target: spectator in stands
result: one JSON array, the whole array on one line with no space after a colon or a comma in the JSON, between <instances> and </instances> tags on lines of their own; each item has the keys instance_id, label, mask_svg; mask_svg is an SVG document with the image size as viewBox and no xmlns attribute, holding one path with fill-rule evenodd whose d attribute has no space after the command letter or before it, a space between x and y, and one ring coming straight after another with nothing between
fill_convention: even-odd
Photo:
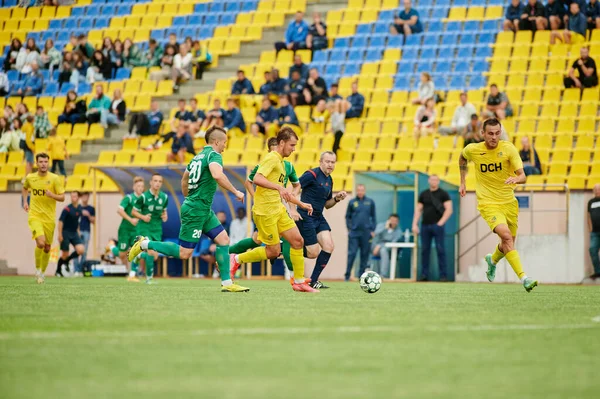
<instances>
[{"instance_id":1,"label":"spectator in stands","mask_svg":"<svg viewBox=\"0 0 600 399\"><path fill-rule=\"evenodd\" d=\"M12 40L4 61L4 71L8 71L12 69L16 69L16 61L19 53L22 47L21 41L17 38L13 38Z\"/></svg>"},{"instance_id":2,"label":"spectator in stands","mask_svg":"<svg viewBox=\"0 0 600 399\"><path fill-rule=\"evenodd\" d=\"M78 44L79 42L77 36L73 33L72 33L69 40L69 44L68 42L63 49L64 52L72 52L77 50Z\"/></svg>"},{"instance_id":3,"label":"spectator in stands","mask_svg":"<svg viewBox=\"0 0 600 399\"><path fill-rule=\"evenodd\" d=\"M53 128L49 120L47 112L46 113L41 105L38 105L34 119L33 125L34 129L34 133L36 138L47 138L49 131Z\"/></svg>"},{"instance_id":4,"label":"spectator in stands","mask_svg":"<svg viewBox=\"0 0 600 399\"><path fill-rule=\"evenodd\" d=\"M550 41L551 44L555 44L557 38L566 44L570 44L574 41L577 43L582 43L586 41L587 21L585 14L580 11L579 3L573 2L570 5L570 13L568 21L563 31L552 31Z\"/></svg>"},{"instance_id":5,"label":"spectator in stands","mask_svg":"<svg viewBox=\"0 0 600 399\"><path fill-rule=\"evenodd\" d=\"M394 15L394 21L390 28L390 33L394 35L403 34L406 36L413 34L423 33L423 28L420 19L418 11L412 8L411 0L403 0L404 7L402 11Z\"/></svg>"},{"instance_id":6,"label":"spectator in stands","mask_svg":"<svg viewBox=\"0 0 600 399\"><path fill-rule=\"evenodd\" d=\"M40 55L41 63L41 67L44 69L48 69L52 71L59 68L62 62L62 56L60 52L55 48L53 39L47 39L43 50Z\"/></svg>"},{"instance_id":7,"label":"spectator in stands","mask_svg":"<svg viewBox=\"0 0 600 399\"><path fill-rule=\"evenodd\" d=\"M295 20L290 23L285 35L285 42L275 42L275 48L277 52L286 49L295 51L297 50L306 48L306 41L310 26L303 20L305 14L301 11L297 11L295 15Z\"/></svg>"},{"instance_id":8,"label":"spectator in stands","mask_svg":"<svg viewBox=\"0 0 600 399\"><path fill-rule=\"evenodd\" d=\"M58 118L58 123L69 123L73 124L85 122L87 109L86 103L84 99L78 99L75 90L70 90L67 94L67 100L62 114Z\"/></svg>"},{"instance_id":9,"label":"spectator in stands","mask_svg":"<svg viewBox=\"0 0 600 399\"><path fill-rule=\"evenodd\" d=\"M418 141L421 136L425 136L431 133L433 133L435 125L436 119L435 101L431 98L425 104L420 106L417 111L414 120L414 138Z\"/></svg>"},{"instance_id":10,"label":"spectator in stands","mask_svg":"<svg viewBox=\"0 0 600 399\"><path fill-rule=\"evenodd\" d=\"M111 59L111 54L114 49L113 43L111 38L109 37L104 37L103 42L100 50L107 59Z\"/></svg>"},{"instance_id":11,"label":"spectator in stands","mask_svg":"<svg viewBox=\"0 0 600 399\"><path fill-rule=\"evenodd\" d=\"M182 98L178 100L178 108L177 110L169 122L171 129L173 132L177 131L177 125L183 121L191 121L193 117L191 113L186 109L186 100Z\"/></svg>"},{"instance_id":12,"label":"spectator in stands","mask_svg":"<svg viewBox=\"0 0 600 399\"><path fill-rule=\"evenodd\" d=\"M299 122L295 112L292 106L291 106L289 97L286 93L279 96L279 104L280 106L278 110L279 114L279 125L282 127L287 125L291 125L292 129L299 130Z\"/></svg>"},{"instance_id":13,"label":"spectator in stands","mask_svg":"<svg viewBox=\"0 0 600 399\"><path fill-rule=\"evenodd\" d=\"M544 7L541 1L535 0L528 0L528 4L523 8L523 13L519 22L519 30L531 30L529 31L543 30L547 29L548 20L546 18L546 12Z\"/></svg>"},{"instance_id":14,"label":"spectator in stands","mask_svg":"<svg viewBox=\"0 0 600 399\"><path fill-rule=\"evenodd\" d=\"M471 116L477 112L475 107L472 103L468 102L467 92L461 92L460 97L461 104L455 109L451 123L451 126L443 126L439 128L440 134L445 135L461 133L466 129L470 122Z\"/></svg>"},{"instance_id":15,"label":"spectator in stands","mask_svg":"<svg viewBox=\"0 0 600 399\"><path fill-rule=\"evenodd\" d=\"M330 119L331 121L331 129L325 133L334 133L334 141L333 145L332 150L336 155L340 147L340 142L345 130L345 114L343 104L343 100L339 99L329 103L331 107L330 113L331 113Z\"/></svg>"},{"instance_id":16,"label":"spectator in stands","mask_svg":"<svg viewBox=\"0 0 600 399\"><path fill-rule=\"evenodd\" d=\"M346 119L356 118L360 117L364 109L365 99L363 95L358 92L358 81L353 81L351 86L352 94L346 98Z\"/></svg>"},{"instance_id":17,"label":"spectator in stands","mask_svg":"<svg viewBox=\"0 0 600 399\"><path fill-rule=\"evenodd\" d=\"M111 100L104 93L102 85L96 85L95 90L95 95L91 101L88 108L86 115L89 123L95 123L99 122L104 128L108 128L107 120L107 116L111 107Z\"/></svg>"},{"instance_id":18,"label":"spectator in stands","mask_svg":"<svg viewBox=\"0 0 600 399\"><path fill-rule=\"evenodd\" d=\"M175 137L173 139L171 146L171 151L167 154L167 158L168 162L176 162L181 164L185 163L185 153L190 151L190 147L194 155L193 146L193 142L188 132L189 122L179 123Z\"/></svg>"},{"instance_id":19,"label":"spectator in stands","mask_svg":"<svg viewBox=\"0 0 600 399\"><path fill-rule=\"evenodd\" d=\"M62 137L57 135L57 131L54 127L50 132L47 145L47 152L52 160L51 172L55 174L58 168L60 174L66 177L66 171L64 165L64 161L69 158L68 152L67 152L65 139Z\"/></svg>"},{"instance_id":20,"label":"spectator in stands","mask_svg":"<svg viewBox=\"0 0 600 399\"><path fill-rule=\"evenodd\" d=\"M279 119L279 115L278 110L274 108L269 98L264 97L262 101L262 106L256 117L256 121L252 124L251 128L251 132L255 137L259 137L259 132L268 137L274 136L276 132L277 128L277 124Z\"/></svg>"},{"instance_id":21,"label":"spectator in stands","mask_svg":"<svg viewBox=\"0 0 600 399\"><path fill-rule=\"evenodd\" d=\"M245 209L243 207L239 207L236 211L236 218L231 221L230 228L230 244L232 245L240 241L248 236L248 220Z\"/></svg>"},{"instance_id":22,"label":"spectator in stands","mask_svg":"<svg viewBox=\"0 0 600 399\"><path fill-rule=\"evenodd\" d=\"M469 144L474 143L478 143L483 141L482 133L482 123L479 119L478 115L475 113L470 116L470 123L466 127L463 134L465 148Z\"/></svg>"},{"instance_id":23,"label":"spectator in stands","mask_svg":"<svg viewBox=\"0 0 600 399\"><path fill-rule=\"evenodd\" d=\"M561 0L548 0L546 6L545 4L545 9L547 21L547 26L549 26L552 31L558 30L562 26L562 22L564 17L566 13L564 6Z\"/></svg>"},{"instance_id":24,"label":"spectator in stands","mask_svg":"<svg viewBox=\"0 0 600 399\"><path fill-rule=\"evenodd\" d=\"M321 20L321 15L317 12L313 12L313 23L310 27L306 38L306 42L307 48L313 51L320 50L328 47L327 31L327 27L325 23ZM308 77L303 75L303 78L305 79Z\"/></svg>"},{"instance_id":25,"label":"spectator in stands","mask_svg":"<svg viewBox=\"0 0 600 399\"><path fill-rule=\"evenodd\" d=\"M170 46L174 48L174 52L175 54L179 53L179 44L177 41L177 35L174 33L170 33L169 35L167 45L166 43L164 51L165 55L167 52L167 48Z\"/></svg>"},{"instance_id":26,"label":"spectator in stands","mask_svg":"<svg viewBox=\"0 0 600 399\"><path fill-rule=\"evenodd\" d=\"M175 55L175 47L173 46L167 45L165 52L161 59L160 65L162 70L156 71L150 73L150 80L156 80L158 81L168 79L172 76L172 69L174 61Z\"/></svg>"},{"instance_id":27,"label":"spectator in stands","mask_svg":"<svg viewBox=\"0 0 600 399\"><path fill-rule=\"evenodd\" d=\"M155 39L149 39L148 49L143 53L142 58L138 66L142 66L151 67L160 66L160 62L163 55L163 51L162 47L158 46L158 45Z\"/></svg>"},{"instance_id":28,"label":"spectator in stands","mask_svg":"<svg viewBox=\"0 0 600 399\"><path fill-rule=\"evenodd\" d=\"M113 46L114 47L110 52L110 58L113 71L116 75L116 70L124 66L123 45L121 41L117 39L114 41Z\"/></svg>"},{"instance_id":29,"label":"spectator in stands","mask_svg":"<svg viewBox=\"0 0 600 399\"><path fill-rule=\"evenodd\" d=\"M126 116L127 109L126 104L122 97L122 91L119 89L115 89L113 95L113 99L111 103L109 111L106 116L106 123L113 125L117 125L124 121Z\"/></svg>"},{"instance_id":30,"label":"spectator in stands","mask_svg":"<svg viewBox=\"0 0 600 399\"><path fill-rule=\"evenodd\" d=\"M223 120L224 128L229 132L239 135L246 133L246 125L242 114L240 110L236 105L235 101L232 97L227 100L227 105L228 109L224 112L223 116Z\"/></svg>"},{"instance_id":31,"label":"spectator in stands","mask_svg":"<svg viewBox=\"0 0 600 399\"><path fill-rule=\"evenodd\" d=\"M208 50L207 46L203 42L197 41L193 41L192 46L193 63L196 67L196 74L195 78L198 80L202 80L203 74L207 66L211 64L212 60L212 56Z\"/></svg>"},{"instance_id":32,"label":"spectator in stands","mask_svg":"<svg viewBox=\"0 0 600 399\"><path fill-rule=\"evenodd\" d=\"M9 124L10 125L11 125L13 120L17 117L17 115L14 110L12 106L8 105L7 104L4 108L4 114L3 112L4 117L8 120Z\"/></svg>"},{"instance_id":33,"label":"spectator in stands","mask_svg":"<svg viewBox=\"0 0 600 399\"><path fill-rule=\"evenodd\" d=\"M411 102L414 104L419 104L423 105L430 99L434 98L435 94L435 86L433 82L430 74L426 72L422 72L420 78L420 82L418 86L418 97Z\"/></svg>"},{"instance_id":34,"label":"spectator in stands","mask_svg":"<svg viewBox=\"0 0 600 399\"><path fill-rule=\"evenodd\" d=\"M315 68L311 68L309 72L309 77L307 81L307 86L304 90L304 96L307 103L315 106L320 99L326 99L329 97L325 80L319 76L318 70Z\"/></svg>"},{"instance_id":35,"label":"spectator in stands","mask_svg":"<svg viewBox=\"0 0 600 399\"><path fill-rule=\"evenodd\" d=\"M565 88L577 87L583 89L583 88L596 87L598 84L598 78L596 65L594 60L589 55L589 49L583 46L580 50L580 58L574 62L569 71L568 76L564 80ZM575 70L578 70L578 76L575 75Z\"/></svg>"},{"instance_id":36,"label":"spectator in stands","mask_svg":"<svg viewBox=\"0 0 600 399\"><path fill-rule=\"evenodd\" d=\"M24 155L26 163L26 167L25 171L27 175L32 172L34 160L35 146L35 136L33 123L34 121L34 116L29 115L26 121L22 125L20 136L21 136L20 145L21 149L24 151Z\"/></svg>"},{"instance_id":37,"label":"spectator in stands","mask_svg":"<svg viewBox=\"0 0 600 399\"><path fill-rule=\"evenodd\" d=\"M16 117L15 119L19 118L21 122L24 123L30 115L30 113L28 107L25 103L18 103L16 107Z\"/></svg>"},{"instance_id":38,"label":"spectator in stands","mask_svg":"<svg viewBox=\"0 0 600 399\"><path fill-rule=\"evenodd\" d=\"M17 151L21 151L20 144L21 138L20 129L22 124L19 119L15 118L12 123L13 124L8 123L8 130L4 131L0 139L0 153L6 152Z\"/></svg>"},{"instance_id":39,"label":"spectator in stands","mask_svg":"<svg viewBox=\"0 0 600 399\"><path fill-rule=\"evenodd\" d=\"M73 73L71 76L71 82L75 81L75 84L84 81L87 74L87 70L89 65L80 52L76 51L73 54ZM76 82L73 74L77 77ZM75 70L78 73L74 74Z\"/></svg>"},{"instance_id":40,"label":"spectator in stands","mask_svg":"<svg viewBox=\"0 0 600 399\"><path fill-rule=\"evenodd\" d=\"M21 96L35 96L41 93L43 86L43 76L39 70L38 62L34 62L30 65L31 69L26 78L21 88L16 87L12 95Z\"/></svg>"},{"instance_id":41,"label":"spectator in stands","mask_svg":"<svg viewBox=\"0 0 600 399\"><path fill-rule=\"evenodd\" d=\"M394 268L398 265L390 265L391 257L390 249L385 246L386 243L397 242L403 240L402 230L400 229L399 222L399 218L397 214L391 214L385 223L380 223L376 226L371 246L372 256L381 258L377 267L373 267L373 270L386 278L390 276L390 266Z\"/></svg>"},{"instance_id":42,"label":"spectator in stands","mask_svg":"<svg viewBox=\"0 0 600 399\"><path fill-rule=\"evenodd\" d=\"M521 149L519 153L522 161L523 162L524 172L527 176L532 175L541 175L541 163L537 152L534 148L530 143L529 137L525 136L521 140Z\"/></svg>"},{"instance_id":43,"label":"spectator in stands","mask_svg":"<svg viewBox=\"0 0 600 399\"><path fill-rule=\"evenodd\" d=\"M485 118L494 116L501 120L513 115L513 110L508 98L506 94L499 91L496 84L492 84L490 87L490 93L487 100L486 107L487 111L484 116Z\"/></svg>"},{"instance_id":44,"label":"spectator in stands","mask_svg":"<svg viewBox=\"0 0 600 399\"><path fill-rule=\"evenodd\" d=\"M285 93L287 83L286 79L281 78L279 75L279 69L273 68L270 75L271 77L270 89L270 93L277 96L281 94Z\"/></svg>"},{"instance_id":45,"label":"spectator in stands","mask_svg":"<svg viewBox=\"0 0 600 399\"><path fill-rule=\"evenodd\" d=\"M153 135L158 134L163 120L163 115L159 108L159 104L157 100L152 100L149 112L137 112L132 114L129 123L129 134L123 138L136 138L137 133L142 136ZM134 134L134 126L136 130Z\"/></svg>"},{"instance_id":46,"label":"spectator in stands","mask_svg":"<svg viewBox=\"0 0 600 399\"><path fill-rule=\"evenodd\" d=\"M293 65L289 67L289 72L288 76L292 76L293 71L298 71L300 75L300 78L304 80L308 79L309 72L309 68L308 65L304 64L300 55L296 54L294 57Z\"/></svg>"},{"instance_id":47,"label":"spectator in stands","mask_svg":"<svg viewBox=\"0 0 600 399\"><path fill-rule=\"evenodd\" d=\"M137 45L133 43L133 42L130 38L126 38L123 42L123 52L122 56L123 56L124 67L131 68L137 66L142 65L143 61L143 56L142 52Z\"/></svg>"},{"instance_id":48,"label":"spectator in stands","mask_svg":"<svg viewBox=\"0 0 600 399\"><path fill-rule=\"evenodd\" d=\"M7 118L5 117L0 117L0 137L11 129L11 125Z\"/></svg>"},{"instance_id":49,"label":"spectator in stands","mask_svg":"<svg viewBox=\"0 0 600 399\"><path fill-rule=\"evenodd\" d=\"M31 71L33 63L40 65L41 64L40 51L36 45L34 39L30 38L26 41L26 46L21 48L17 56L16 63L16 68L19 72L23 74L27 74Z\"/></svg>"},{"instance_id":50,"label":"spectator in stands","mask_svg":"<svg viewBox=\"0 0 600 399\"><path fill-rule=\"evenodd\" d=\"M100 81L110 80L112 76L112 68L110 60L106 58L100 50L96 50L93 55L90 61L90 65L87 70L86 77L86 81L91 84Z\"/></svg>"},{"instance_id":51,"label":"spectator in stands","mask_svg":"<svg viewBox=\"0 0 600 399\"><path fill-rule=\"evenodd\" d=\"M245 74L243 70L237 70L237 80L233 83L231 91L231 95L251 94L255 94L252 84L249 79L245 77Z\"/></svg>"},{"instance_id":52,"label":"spectator in stands","mask_svg":"<svg viewBox=\"0 0 600 399\"><path fill-rule=\"evenodd\" d=\"M10 83L7 75L4 71L0 71L0 97L2 97L7 96L10 92Z\"/></svg>"},{"instance_id":53,"label":"spectator in stands","mask_svg":"<svg viewBox=\"0 0 600 399\"><path fill-rule=\"evenodd\" d=\"M172 73L172 79L174 84L173 89L175 90L179 90L179 85L185 80L191 79L192 65L192 55L189 51L187 44L183 43L180 46L180 52L174 56L173 62Z\"/></svg>"},{"instance_id":54,"label":"spectator in stands","mask_svg":"<svg viewBox=\"0 0 600 399\"><path fill-rule=\"evenodd\" d=\"M519 28L519 22L521 17L523 13L524 7L520 0L512 0L510 5L506 8L505 19L503 25L504 31L511 31L516 32Z\"/></svg>"},{"instance_id":55,"label":"spectator in stands","mask_svg":"<svg viewBox=\"0 0 600 399\"><path fill-rule=\"evenodd\" d=\"M92 56L94 52L94 48L87 40L87 36L83 34L82 34L78 36L78 42L77 46L74 50L74 51L78 51L82 53L82 54L87 60L91 59Z\"/></svg>"},{"instance_id":56,"label":"spectator in stands","mask_svg":"<svg viewBox=\"0 0 600 399\"><path fill-rule=\"evenodd\" d=\"M190 134L195 137L195 135L199 132L201 127L203 123L206 118L206 115L203 110L198 109L198 104L197 99L193 98L189 100L190 106L190 110L189 112L191 116L190 122Z\"/></svg>"},{"instance_id":57,"label":"spectator in stands","mask_svg":"<svg viewBox=\"0 0 600 399\"><path fill-rule=\"evenodd\" d=\"M312 109L311 120L314 123L328 123L330 118L330 112L327 107L326 99L320 99L314 108Z\"/></svg>"},{"instance_id":58,"label":"spectator in stands","mask_svg":"<svg viewBox=\"0 0 600 399\"><path fill-rule=\"evenodd\" d=\"M587 4L586 13L587 21L588 25L587 28L591 30L596 29L600 29L600 2L597 0L592 0Z\"/></svg>"},{"instance_id":59,"label":"spectator in stands","mask_svg":"<svg viewBox=\"0 0 600 399\"><path fill-rule=\"evenodd\" d=\"M595 184L593 190L594 197L588 203L588 226L590 233L590 246L589 251L594 269L594 273L589 277L592 279L600 278L600 258L599 254L600 250L600 184Z\"/></svg>"},{"instance_id":60,"label":"spectator in stands","mask_svg":"<svg viewBox=\"0 0 600 399\"><path fill-rule=\"evenodd\" d=\"M265 84L261 85L259 90L259 94L264 95L268 95L271 91L271 73L270 71L266 71L264 72Z\"/></svg>"},{"instance_id":61,"label":"spectator in stands","mask_svg":"<svg viewBox=\"0 0 600 399\"><path fill-rule=\"evenodd\" d=\"M329 102L336 102L337 100L341 100L343 99L338 93L339 86L338 83L332 83L330 87L329 92L329 96L327 100Z\"/></svg>"},{"instance_id":62,"label":"spectator in stands","mask_svg":"<svg viewBox=\"0 0 600 399\"><path fill-rule=\"evenodd\" d=\"M207 129L215 125L220 127L224 127L223 117L224 119L225 110L221 106L220 100L217 97L213 102L213 109L209 110L206 114L206 118L202 125L200 132L203 137Z\"/></svg>"},{"instance_id":63,"label":"spectator in stands","mask_svg":"<svg viewBox=\"0 0 600 399\"><path fill-rule=\"evenodd\" d=\"M291 101L293 106L306 105L307 103L306 99L303 92L306 85L306 81L302 79L298 70L294 70L290 75L290 79L286 87L286 92L290 95Z\"/></svg>"}]
</instances>

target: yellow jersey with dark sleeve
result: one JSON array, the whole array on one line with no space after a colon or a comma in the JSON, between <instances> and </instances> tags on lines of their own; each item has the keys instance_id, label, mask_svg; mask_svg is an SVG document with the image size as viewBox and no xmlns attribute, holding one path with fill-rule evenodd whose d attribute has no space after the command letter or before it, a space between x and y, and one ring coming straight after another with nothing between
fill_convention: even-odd
<instances>
[{"instance_id":1,"label":"yellow jersey with dark sleeve","mask_svg":"<svg viewBox=\"0 0 600 399\"><path fill-rule=\"evenodd\" d=\"M64 189L62 180L58 175L48 172L44 176L40 176L38 172L27 174L23 181L23 187L28 190L30 194L29 215L29 219L35 219L43 222L54 223L56 211L56 200L46 196L45 191L49 190L53 193L59 195L64 193Z\"/></svg>"},{"instance_id":2,"label":"yellow jersey with dark sleeve","mask_svg":"<svg viewBox=\"0 0 600 399\"><path fill-rule=\"evenodd\" d=\"M57 136L50 136L48 139L48 145L47 150L51 160L64 160L66 152L66 144L64 138Z\"/></svg>"},{"instance_id":3,"label":"yellow jersey with dark sleeve","mask_svg":"<svg viewBox=\"0 0 600 399\"><path fill-rule=\"evenodd\" d=\"M272 151L264 156L260 163L256 173L262 175L270 182L283 187L286 173L282 156L277 151ZM254 201L253 212L258 215L263 215L278 214L282 204L280 195L277 190L267 189L257 185Z\"/></svg>"},{"instance_id":4,"label":"yellow jersey with dark sleeve","mask_svg":"<svg viewBox=\"0 0 600 399\"><path fill-rule=\"evenodd\" d=\"M523 168L523 164L517 149L511 142L501 140L496 148L492 150L488 149L484 142L470 144L465 147L462 152L463 157L469 161L473 162L475 166L476 184L476 194L479 205L498 204L506 204L515 201L514 190L517 185L511 185L505 184L506 179L515 175L515 171Z\"/></svg>"}]
</instances>

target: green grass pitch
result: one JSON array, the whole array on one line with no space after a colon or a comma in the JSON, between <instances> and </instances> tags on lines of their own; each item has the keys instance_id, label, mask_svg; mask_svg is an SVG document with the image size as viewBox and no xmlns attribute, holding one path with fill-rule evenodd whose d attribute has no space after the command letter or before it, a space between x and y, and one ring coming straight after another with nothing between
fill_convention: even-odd
<instances>
[{"instance_id":1,"label":"green grass pitch","mask_svg":"<svg viewBox=\"0 0 600 399\"><path fill-rule=\"evenodd\" d=\"M600 321L600 288L591 286L540 286L528 295L520 285L464 284L408 284L384 282L381 291L372 295L361 292L358 283L332 283L332 289L316 294L295 293L285 281L242 281L251 288L251 293L220 293L218 280L159 280L156 286L128 283L122 278L48 279L45 285L38 286L31 277L0 277L0 390L2 398L147 398L241 398L544 398L598 398L600 390Z\"/></svg>"}]
</instances>

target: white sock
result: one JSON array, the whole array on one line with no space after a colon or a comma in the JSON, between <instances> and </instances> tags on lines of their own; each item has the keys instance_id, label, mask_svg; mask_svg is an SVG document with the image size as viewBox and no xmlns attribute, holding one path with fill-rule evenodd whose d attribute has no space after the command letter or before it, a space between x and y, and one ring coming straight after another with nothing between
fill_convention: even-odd
<instances>
[{"instance_id":1,"label":"white sock","mask_svg":"<svg viewBox=\"0 0 600 399\"><path fill-rule=\"evenodd\" d=\"M132 270L129 272L129 277L134 277L136 276L136 272Z\"/></svg>"},{"instance_id":2,"label":"white sock","mask_svg":"<svg viewBox=\"0 0 600 399\"><path fill-rule=\"evenodd\" d=\"M294 279L295 284L301 284L305 282L305 279L303 278L301 279Z\"/></svg>"},{"instance_id":3,"label":"white sock","mask_svg":"<svg viewBox=\"0 0 600 399\"><path fill-rule=\"evenodd\" d=\"M527 275L524 275L521 279L522 284L525 280L526 279L528 278Z\"/></svg>"},{"instance_id":4,"label":"white sock","mask_svg":"<svg viewBox=\"0 0 600 399\"><path fill-rule=\"evenodd\" d=\"M230 279L226 280L224 280L221 282L222 286L229 286L233 284L232 280Z\"/></svg>"},{"instance_id":5,"label":"white sock","mask_svg":"<svg viewBox=\"0 0 600 399\"><path fill-rule=\"evenodd\" d=\"M150 240L146 239L145 239L141 242L140 246L142 250L148 250L148 244Z\"/></svg>"},{"instance_id":6,"label":"white sock","mask_svg":"<svg viewBox=\"0 0 600 399\"><path fill-rule=\"evenodd\" d=\"M235 255L234 260L235 258L235 261L239 264L241 263L239 257L239 255Z\"/></svg>"}]
</instances>

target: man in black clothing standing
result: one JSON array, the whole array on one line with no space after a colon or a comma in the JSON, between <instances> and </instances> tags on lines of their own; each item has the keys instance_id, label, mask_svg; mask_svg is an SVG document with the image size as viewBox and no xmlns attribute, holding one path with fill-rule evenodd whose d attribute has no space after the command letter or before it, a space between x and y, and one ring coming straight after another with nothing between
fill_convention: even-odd
<instances>
[{"instance_id":1,"label":"man in black clothing standing","mask_svg":"<svg viewBox=\"0 0 600 399\"><path fill-rule=\"evenodd\" d=\"M599 254L600 250L600 184L596 184L593 189L594 197L588 203L588 226L590 230L590 246L589 250L595 272L589 277L593 279L600 278L600 258Z\"/></svg>"},{"instance_id":2,"label":"man in black clothing standing","mask_svg":"<svg viewBox=\"0 0 600 399\"><path fill-rule=\"evenodd\" d=\"M595 61L589 55L589 49L583 46L580 50L580 58L575 61L569 71L568 76L564 78L564 82L565 88L569 88L576 87L581 89L598 86L598 76ZM578 76L575 75L575 70L578 70Z\"/></svg>"},{"instance_id":3,"label":"man in black clothing standing","mask_svg":"<svg viewBox=\"0 0 600 399\"><path fill-rule=\"evenodd\" d=\"M62 277L62 266L66 264L67 272L69 269L68 264L73 259L84 254L85 248L79 233L79 225L82 214L82 209L79 203L80 192L74 191L71 194L71 204L64 208L60 216L58 224L58 238L60 245L61 254L57 265L56 276ZM69 254L70 245L74 245L75 251Z\"/></svg>"},{"instance_id":4,"label":"man in black clothing standing","mask_svg":"<svg viewBox=\"0 0 600 399\"><path fill-rule=\"evenodd\" d=\"M349 201L346 216L346 222L349 235L348 247L347 270L345 274L345 280L349 282L352 267L357 255L360 248L360 260L359 277L364 272L367 266L369 258L371 252L370 248L375 229L377 223L375 205L374 201L366 196L366 189L364 185L360 184L356 186L356 197Z\"/></svg>"},{"instance_id":5,"label":"man in black clothing standing","mask_svg":"<svg viewBox=\"0 0 600 399\"><path fill-rule=\"evenodd\" d=\"M447 281L447 268L444 244L444 225L451 216L453 211L452 202L448 193L439 187L440 180L437 175L431 175L428 180L429 188L420 193L417 206L414 213L412 230L416 237L420 232L422 249L421 253L422 261L422 272L419 281L427 281L429 268L432 239L435 239L436 250L438 257L438 262L440 281ZM423 216L421 228L419 230L418 224L422 214Z\"/></svg>"}]
</instances>

